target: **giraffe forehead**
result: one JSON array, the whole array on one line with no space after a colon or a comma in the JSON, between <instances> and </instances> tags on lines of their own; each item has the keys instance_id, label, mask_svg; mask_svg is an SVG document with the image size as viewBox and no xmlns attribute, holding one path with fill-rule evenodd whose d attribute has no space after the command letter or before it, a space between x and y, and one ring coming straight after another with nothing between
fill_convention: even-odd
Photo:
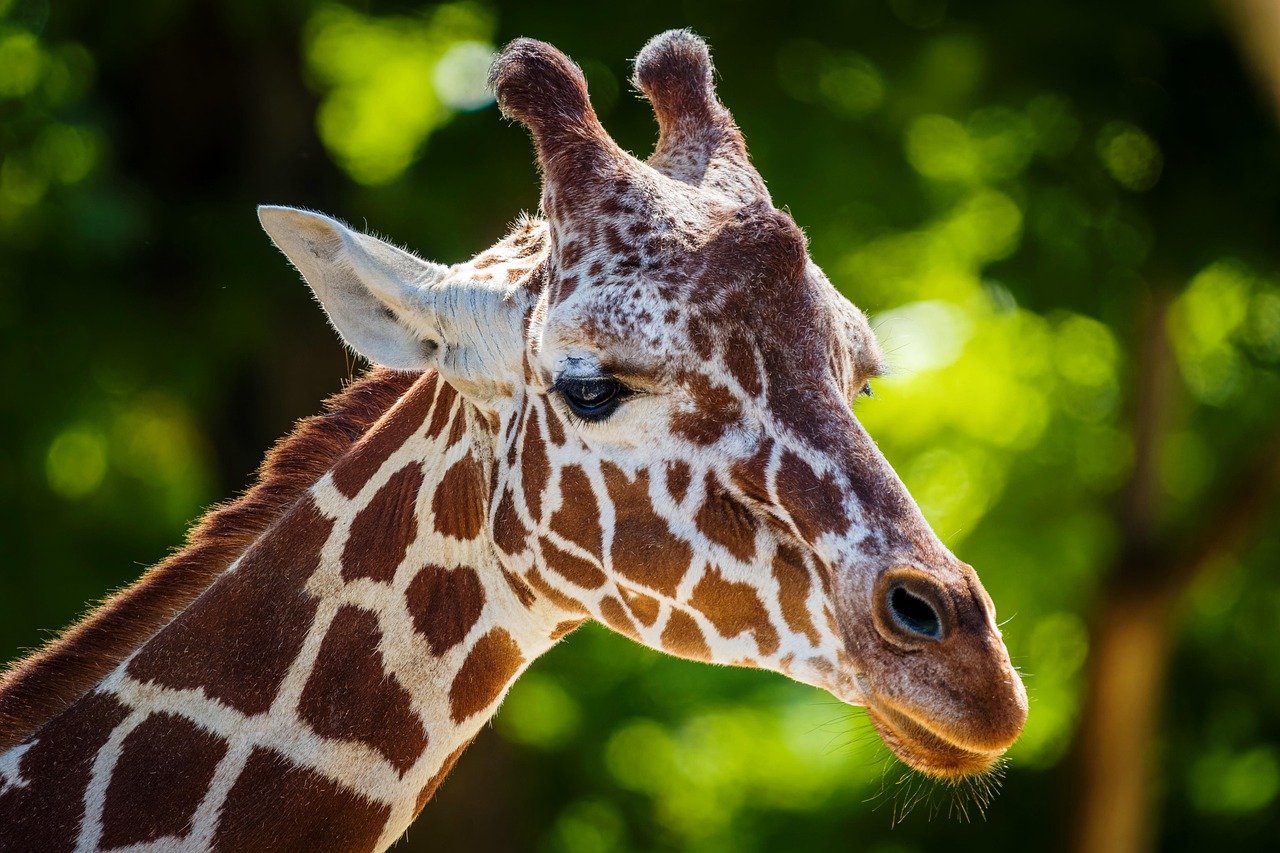
<instances>
[{"instance_id":1,"label":"giraffe forehead","mask_svg":"<svg viewBox=\"0 0 1280 853\"><path fill-rule=\"evenodd\" d=\"M844 387L880 373L880 353L864 316L839 294L809 257L804 235L790 217L762 199L743 204L676 181L660 179L649 182L649 192L639 193L633 180L604 185L596 198L568 218L554 194L544 201L550 217L545 321L539 324L536 348L543 354L543 366L553 370L569 351L586 350L605 370L661 377L693 369L735 376L749 396L758 393L761 369L787 386L831 378Z\"/></svg>"},{"instance_id":2,"label":"giraffe forehead","mask_svg":"<svg viewBox=\"0 0 1280 853\"><path fill-rule=\"evenodd\" d=\"M549 218L552 264L558 279L588 277L596 287L617 287L638 279L672 285L698 279L706 286L736 273L760 280L766 278L791 278L801 271L808 251L803 234L789 216L761 200L737 205L716 194L659 176L649 181L629 181L612 196L607 188L586 203L575 205L570 216L553 197L544 196L544 208Z\"/></svg>"},{"instance_id":3,"label":"giraffe forehead","mask_svg":"<svg viewBox=\"0 0 1280 853\"><path fill-rule=\"evenodd\" d=\"M811 270L782 288L762 285L750 272L715 271L709 281L698 267L690 266L687 277L668 276L652 279L639 275L626 280L610 279L580 291L571 300L552 309L543 331L542 350L554 360L557 355L585 349L607 371L670 377L690 371L733 374L751 395L760 381L747 376L763 368L777 382L828 375L828 365L838 364L862 379L881 373L881 352L865 316L833 288L812 263Z\"/></svg>"}]
</instances>

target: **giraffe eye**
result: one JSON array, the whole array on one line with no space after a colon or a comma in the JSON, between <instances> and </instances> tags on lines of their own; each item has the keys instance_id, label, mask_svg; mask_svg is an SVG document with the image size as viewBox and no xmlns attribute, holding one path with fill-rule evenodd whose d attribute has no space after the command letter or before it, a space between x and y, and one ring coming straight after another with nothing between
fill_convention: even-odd
<instances>
[{"instance_id":1,"label":"giraffe eye","mask_svg":"<svg viewBox=\"0 0 1280 853\"><path fill-rule=\"evenodd\" d=\"M628 394L628 390L617 380L611 377L586 377L572 378L563 376L553 385L553 390L558 391L574 414L588 421L599 421L609 417Z\"/></svg>"},{"instance_id":2,"label":"giraffe eye","mask_svg":"<svg viewBox=\"0 0 1280 853\"><path fill-rule=\"evenodd\" d=\"M870 398L874 396L872 388L870 383L868 381L858 392L859 396L864 396Z\"/></svg>"}]
</instances>

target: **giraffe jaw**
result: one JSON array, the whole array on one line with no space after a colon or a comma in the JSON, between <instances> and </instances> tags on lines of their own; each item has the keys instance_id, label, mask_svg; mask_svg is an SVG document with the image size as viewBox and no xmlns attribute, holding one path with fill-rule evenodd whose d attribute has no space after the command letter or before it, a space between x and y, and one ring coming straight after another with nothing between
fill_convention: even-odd
<instances>
[{"instance_id":1,"label":"giraffe jaw","mask_svg":"<svg viewBox=\"0 0 1280 853\"><path fill-rule=\"evenodd\" d=\"M914 715L907 713L876 693L864 673L856 672L848 682L836 689L826 688L841 701L853 707L864 707L878 734L898 759L911 768L930 776L952 780L984 773L995 767L1007 748L976 748L958 743L954 737L949 738Z\"/></svg>"},{"instance_id":2,"label":"giraffe jaw","mask_svg":"<svg viewBox=\"0 0 1280 853\"><path fill-rule=\"evenodd\" d=\"M975 749L957 742L913 716L887 703L869 698L866 702L868 715L877 732L896 757L909 767L927 775L948 780L955 780L984 773L996 767L1007 746L996 749Z\"/></svg>"}]
</instances>

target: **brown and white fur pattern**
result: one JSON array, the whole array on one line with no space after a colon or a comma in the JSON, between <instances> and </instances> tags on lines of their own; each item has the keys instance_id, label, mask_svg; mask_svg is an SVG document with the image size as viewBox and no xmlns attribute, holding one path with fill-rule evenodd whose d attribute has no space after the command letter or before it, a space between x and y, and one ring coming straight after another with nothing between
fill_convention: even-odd
<instances>
[{"instance_id":1,"label":"brown and white fur pattern","mask_svg":"<svg viewBox=\"0 0 1280 853\"><path fill-rule=\"evenodd\" d=\"M263 227L300 270L346 342L383 367L374 370L273 450L253 491L208 516L183 550L6 675L0 686L0 850L385 849L405 830L525 667L588 617L654 648L687 658L774 670L868 708L879 732L909 766L951 778L987 770L1021 731L1027 702L976 574L940 543L851 411L852 400L881 369L879 349L863 315L840 296L810 259L801 230L772 204L732 118L715 96L706 45L684 30L654 38L636 60L636 84L654 105L662 136L647 163L620 150L595 119L580 70L553 47L525 39L509 45L494 64L493 83L502 111L531 129L544 179L542 213L470 262L450 268L428 263L321 215L284 208L262 208ZM575 415L579 387L610 390L603 410Z\"/></svg>"}]
</instances>

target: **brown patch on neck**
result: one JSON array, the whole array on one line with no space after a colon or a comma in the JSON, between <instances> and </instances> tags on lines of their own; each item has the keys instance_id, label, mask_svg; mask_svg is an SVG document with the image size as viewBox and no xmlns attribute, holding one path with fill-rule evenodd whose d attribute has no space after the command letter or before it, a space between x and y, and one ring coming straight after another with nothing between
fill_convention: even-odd
<instances>
[{"instance_id":1,"label":"brown patch on neck","mask_svg":"<svg viewBox=\"0 0 1280 853\"><path fill-rule=\"evenodd\" d=\"M428 565L413 578L405 592L406 602L417 630L427 641L433 654L441 656L463 640L480 618L485 600L484 587L477 572L469 566L460 566L452 570L436 565Z\"/></svg>"},{"instance_id":2,"label":"brown patch on neck","mask_svg":"<svg viewBox=\"0 0 1280 853\"><path fill-rule=\"evenodd\" d=\"M489 706L500 697L525 663L520 647L506 630L495 628L476 642L455 677L450 689L451 715L454 723L460 723Z\"/></svg>"},{"instance_id":3,"label":"brown patch on neck","mask_svg":"<svg viewBox=\"0 0 1280 853\"><path fill-rule=\"evenodd\" d=\"M390 814L390 808L365 799L354 791L312 770L294 765L283 756L259 747L251 755L244 769L232 787L220 815L212 847L221 850L316 850L373 851Z\"/></svg>"},{"instance_id":4,"label":"brown patch on neck","mask_svg":"<svg viewBox=\"0 0 1280 853\"><path fill-rule=\"evenodd\" d=\"M344 605L338 611L323 641L316 663L298 702L298 714L321 738L357 741L377 751L403 776L419 757L428 744L428 736L412 706L412 697L395 676L389 672L379 647L383 635L376 614L352 605ZM352 696L360 697L358 702L351 701Z\"/></svg>"},{"instance_id":5,"label":"brown patch on neck","mask_svg":"<svg viewBox=\"0 0 1280 853\"><path fill-rule=\"evenodd\" d=\"M169 836L183 838L187 837L195 813L227 749L226 741L181 717L162 712L147 718L125 738L105 796L101 845L108 849L150 842ZM160 767L168 768L161 785L156 769Z\"/></svg>"},{"instance_id":6,"label":"brown patch on neck","mask_svg":"<svg viewBox=\"0 0 1280 853\"><path fill-rule=\"evenodd\" d=\"M432 501L435 529L441 534L462 541L474 540L480 533L487 517L488 477L483 465L469 452L448 469L437 486Z\"/></svg>"},{"instance_id":7,"label":"brown patch on neck","mask_svg":"<svg viewBox=\"0 0 1280 853\"><path fill-rule=\"evenodd\" d=\"M370 502L355 517L342 555L342 576L347 582L359 577L366 577L378 582L391 583L399 566L418 533L416 507L424 479L421 462L413 461L395 473L378 491Z\"/></svg>"},{"instance_id":8,"label":"brown patch on neck","mask_svg":"<svg viewBox=\"0 0 1280 853\"><path fill-rule=\"evenodd\" d=\"M276 527L249 549L235 571L219 577L197 603L189 607L142 647L125 668L132 678L177 689L203 690L205 694L249 715L267 712L302 646L317 611L317 600L305 591L306 583L320 565L322 548L332 533L333 522L319 511L310 495L304 496Z\"/></svg>"},{"instance_id":9,"label":"brown patch on neck","mask_svg":"<svg viewBox=\"0 0 1280 853\"><path fill-rule=\"evenodd\" d=\"M12 665L0 680L0 751L15 745L71 705L190 604L329 469L420 379L424 386L434 384L434 374L424 376L375 369L326 402L326 412L303 420L269 452L258 473L257 483L239 499L211 510L190 533L185 548L145 573L139 581L111 597L85 618L37 653Z\"/></svg>"},{"instance_id":10,"label":"brown patch on neck","mask_svg":"<svg viewBox=\"0 0 1280 853\"><path fill-rule=\"evenodd\" d=\"M52 723L44 736L28 750L21 759L20 771L30 782L22 787L8 787L0 797L0 849L32 851L74 850L84 811L84 793L89 783L94 758L116 728L128 715L128 709L109 694L93 694L80 703L75 711Z\"/></svg>"},{"instance_id":11,"label":"brown patch on neck","mask_svg":"<svg viewBox=\"0 0 1280 853\"><path fill-rule=\"evenodd\" d=\"M745 632L752 633L762 655L772 655L779 647L779 637L755 588L746 583L726 580L716 568L709 568L694 590L689 602L691 606L701 611L724 637L733 638Z\"/></svg>"}]
</instances>

